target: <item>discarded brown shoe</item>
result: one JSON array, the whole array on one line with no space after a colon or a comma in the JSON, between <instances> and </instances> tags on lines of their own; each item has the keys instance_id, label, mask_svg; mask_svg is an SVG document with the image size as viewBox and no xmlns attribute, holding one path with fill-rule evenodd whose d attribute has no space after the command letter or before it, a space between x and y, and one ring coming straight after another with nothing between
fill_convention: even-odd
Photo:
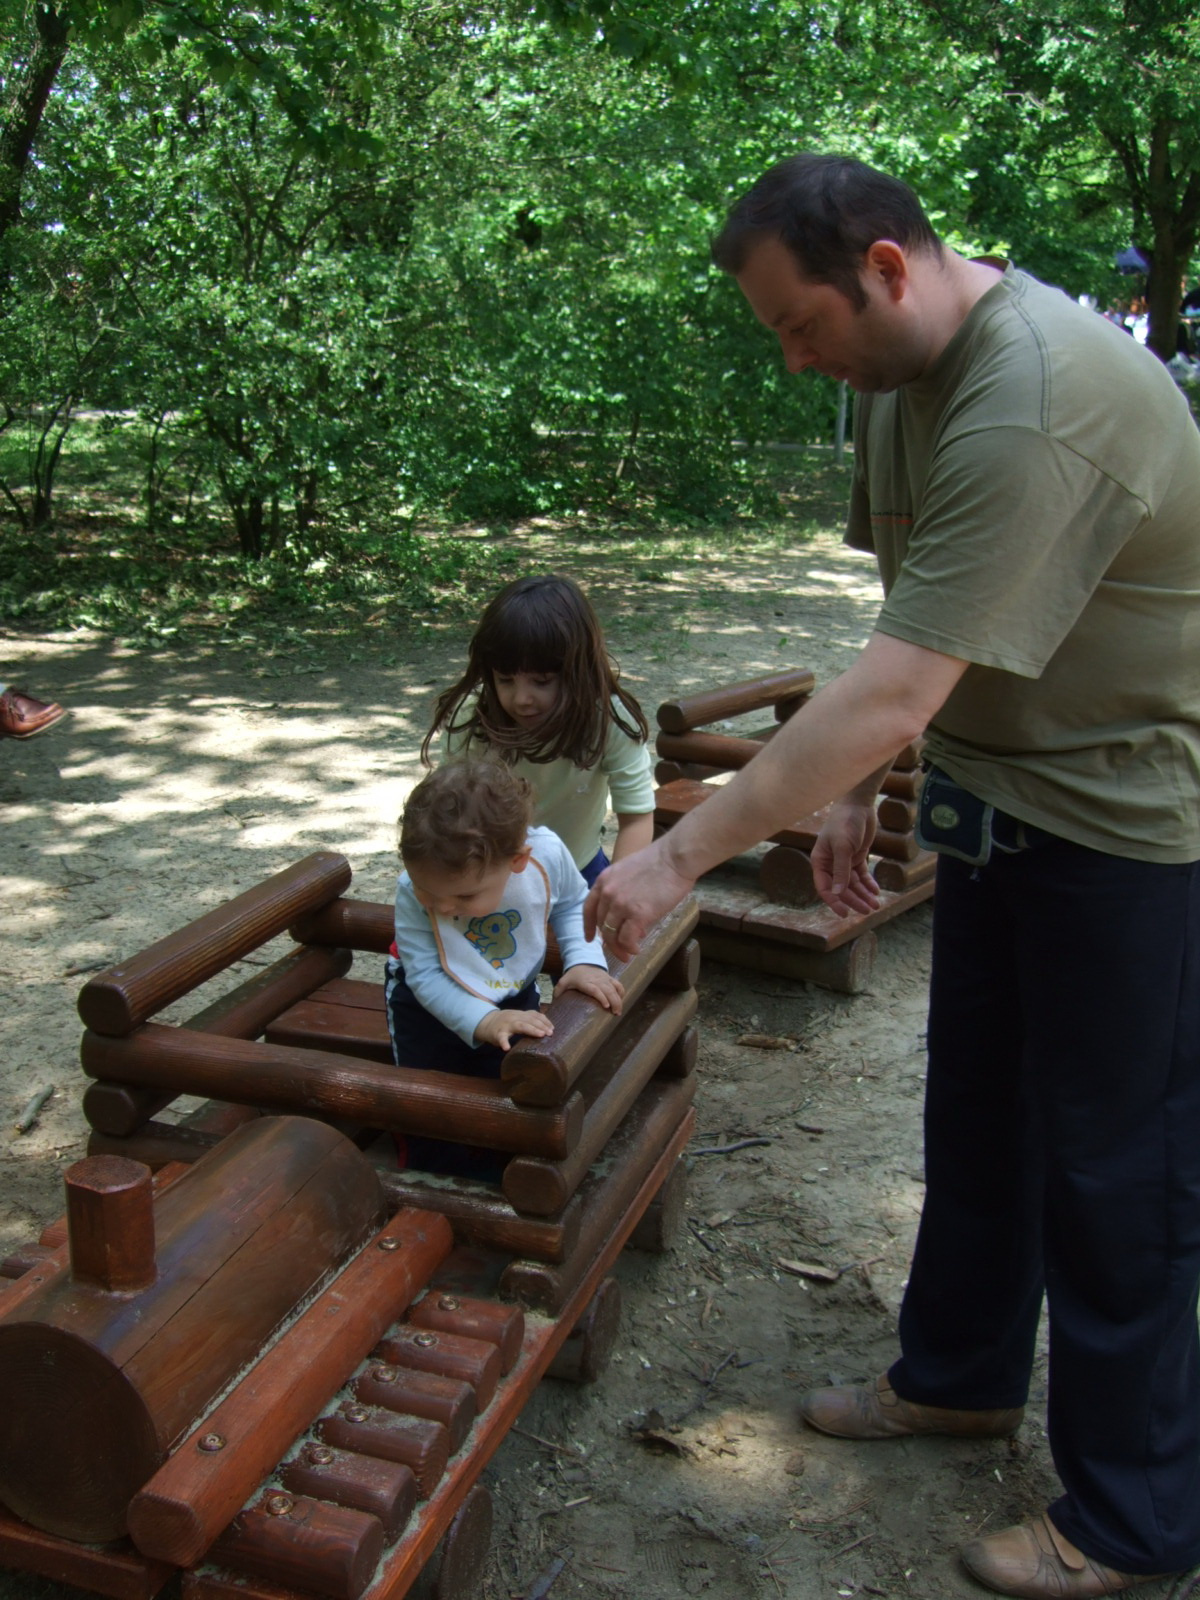
<instances>
[{"instance_id":1,"label":"discarded brown shoe","mask_svg":"<svg viewBox=\"0 0 1200 1600\"><path fill-rule=\"evenodd\" d=\"M13 688L9 688L0 693L0 737L26 739L49 729L66 714L60 704L43 702Z\"/></svg>"},{"instance_id":2,"label":"discarded brown shoe","mask_svg":"<svg viewBox=\"0 0 1200 1600\"><path fill-rule=\"evenodd\" d=\"M982 1583L1001 1594L1038 1600L1084 1600L1114 1594L1126 1588L1164 1578L1167 1574L1143 1575L1124 1573L1111 1569L1084 1555L1043 1515L1034 1520L976 1540L963 1547L961 1558L970 1573Z\"/></svg>"},{"instance_id":3,"label":"discarded brown shoe","mask_svg":"<svg viewBox=\"0 0 1200 1600\"><path fill-rule=\"evenodd\" d=\"M806 1422L819 1431L839 1437L855 1439L880 1439L900 1436L942 1434L970 1437L995 1437L1013 1434L1022 1422L1024 1407L972 1410L936 1407L903 1400L892 1388L886 1373L870 1385L847 1385L811 1391L801 1399L800 1412Z\"/></svg>"}]
</instances>

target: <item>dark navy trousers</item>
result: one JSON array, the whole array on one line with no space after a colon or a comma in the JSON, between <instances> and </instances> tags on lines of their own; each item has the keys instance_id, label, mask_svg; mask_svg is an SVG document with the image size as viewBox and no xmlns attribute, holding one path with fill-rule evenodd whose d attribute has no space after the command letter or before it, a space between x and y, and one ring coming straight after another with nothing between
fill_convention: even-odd
<instances>
[{"instance_id":1,"label":"dark navy trousers","mask_svg":"<svg viewBox=\"0 0 1200 1600\"><path fill-rule=\"evenodd\" d=\"M937 869L926 1113L926 1197L900 1323L901 1358L890 1373L897 1392L909 1400L951 1407L1011 1407L1025 1401L1043 1295L1049 1316L1048 1432L1064 1495L1049 1508L1053 1522L1087 1554L1130 1574L1179 1571L1200 1562L1200 1354L1196 1295L1200 1281L1200 865L1163 865L1113 857L1031 830L1031 846L976 867L942 856Z\"/></svg>"}]
</instances>

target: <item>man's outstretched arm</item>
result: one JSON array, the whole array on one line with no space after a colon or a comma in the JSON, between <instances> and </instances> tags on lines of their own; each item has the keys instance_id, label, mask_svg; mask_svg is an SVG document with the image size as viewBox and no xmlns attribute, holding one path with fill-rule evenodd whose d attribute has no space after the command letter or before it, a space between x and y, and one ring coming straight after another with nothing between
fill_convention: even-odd
<instances>
[{"instance_id":1,"label":"man's outstretched arm","mask_svg":"<svg viewBox=\"0 0 1200 1600\"><path fill-rule=\"evenodd\" d=\"M832 800L846 795L854 805L865 779L883 770L906 744L920 737L967 667L966 662L876 631L854 664L790 719L752 762L653 844L604 871L584 905L587 933L598 929L613 952L622 959L637 950L647 930L689 892L700 875ZM829 903L846 893L848 884L829 881ZM840 860L853 861L853 850L838 852Z\"/></svg>"}]
</instances>

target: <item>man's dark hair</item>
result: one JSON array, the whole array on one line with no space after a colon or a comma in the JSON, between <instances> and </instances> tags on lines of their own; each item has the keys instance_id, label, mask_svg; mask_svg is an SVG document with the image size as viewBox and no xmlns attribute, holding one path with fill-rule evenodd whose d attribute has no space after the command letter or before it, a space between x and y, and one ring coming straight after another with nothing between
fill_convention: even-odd
<instances>
[{"instance_id":1,"label":"man's dark hair","mask_svg":"<svg viewBox=\"0 0 1200 1600\"><path fill-rule=\"evenodd\" d=\"M905 249L930 251L940 257L942 245L913 191L905 184L853 158L805 152L774 165L731 209L725 224L711 244L713 262L722 270L737 276L757 244L772 237L786 245L805 277L835 286L860 311L867 303L859 275L867 249L880 239L891 240Z\"/></svg>"}]
</instances>

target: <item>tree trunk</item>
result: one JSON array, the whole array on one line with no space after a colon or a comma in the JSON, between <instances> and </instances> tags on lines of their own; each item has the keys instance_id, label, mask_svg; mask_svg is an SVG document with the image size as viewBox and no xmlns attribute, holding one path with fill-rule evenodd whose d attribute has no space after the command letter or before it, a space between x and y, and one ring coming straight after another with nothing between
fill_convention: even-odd
<instances>
[{"instance_id":1,"label":"tree trunk","mask_svg":"<svg viewBox=\"0 0 1200 1600\"><path fill-rule=\"evenodd\" d=\"M19 221L22 182L31 157L33 145L54 82L65 58L70 32L69 23L50 5L37 5L34 14L36 38L29 42L27 60L13 77L0 120L0 241L10 227Z\"/></svg>"},{"instance_id":2,"label":"tree trunk","mask_svg":"<svg viewBox=\"0 0 1200 1600\"><path fill-rule=\"evenodd\" d=\"M1163 115L1152 124L1146 174L1144 207L1153 235L1151 271L1147 282L1148 346L1165 363L1176 354L1183 281L1196 241L1200 219L1200 180L1171 147L1176 125Z\"/></svg>"}]
</instances>

